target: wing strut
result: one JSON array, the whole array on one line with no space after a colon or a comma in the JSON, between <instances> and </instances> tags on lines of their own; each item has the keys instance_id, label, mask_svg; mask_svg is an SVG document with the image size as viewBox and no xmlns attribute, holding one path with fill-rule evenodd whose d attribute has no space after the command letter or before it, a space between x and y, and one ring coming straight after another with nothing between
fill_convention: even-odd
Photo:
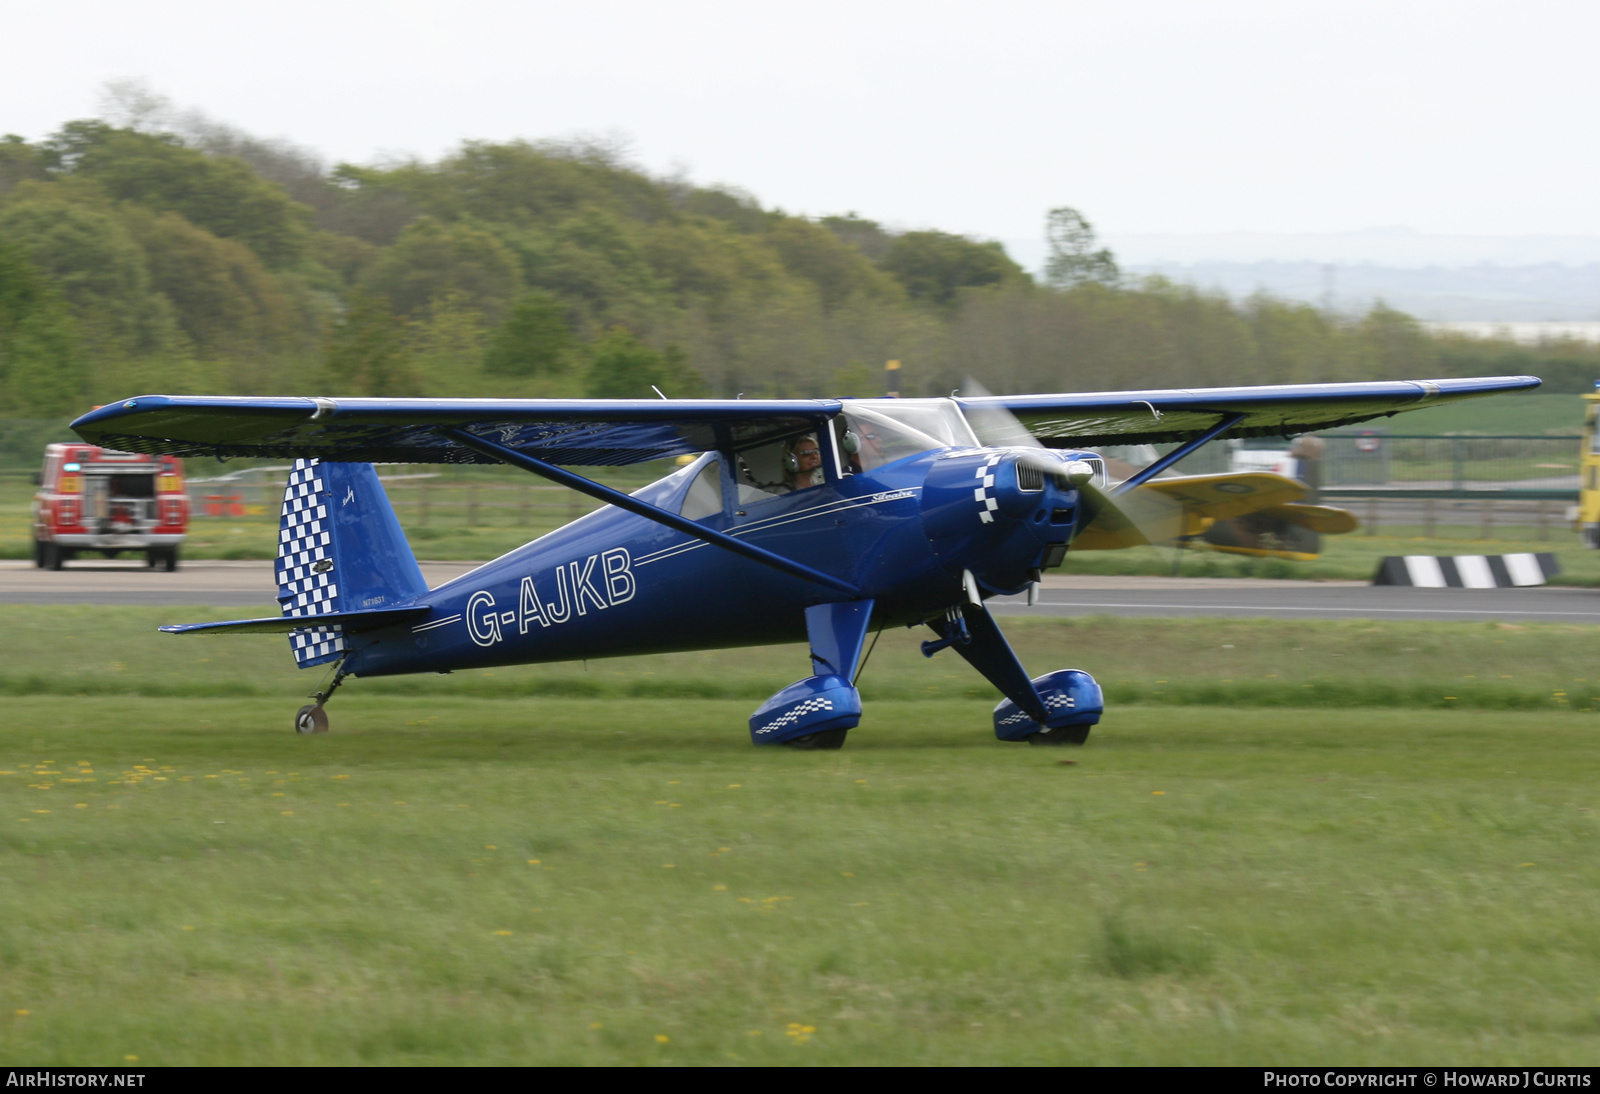
<instances>
[{"instance_id":1,"label":"wing strut","mask_svg":"<svg viewBox=\"0 0 1600 1094\"><path fill-rule=\"evenodd\" d=\"M1179 461L1245 418L1245 412L1224 415L1217 424L1136 473L1128 479L1117 485L1111 492L1113 496L1122 494L1142 484Z\"/></svg>"},{"instance_id":2,"label":"wing strut","mask_svg":"<svg viewBox=\"0 0 1600 1094\"><path fill-rule=\"evenodd\" d=\"M785 573L843 592L854 599L863 595L854 584L766 550L748 542L703 526L660 507L615 490L536 458L458 428L449 427L438 430L441 434L481 454L531 472L608 503Z\"/></svg>"}]
</instances>

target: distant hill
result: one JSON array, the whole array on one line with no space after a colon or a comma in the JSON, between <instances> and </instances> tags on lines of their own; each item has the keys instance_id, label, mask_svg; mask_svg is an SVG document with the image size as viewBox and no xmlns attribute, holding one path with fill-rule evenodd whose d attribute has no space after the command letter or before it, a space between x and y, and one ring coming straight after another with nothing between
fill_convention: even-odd
<instances>
[{"instance_id":1,"label":"distant hill","mask_svg":"<svg viewBox=\"0 0 1600 1094\"><path fill-rule=\"evenodd\" d=\"M1600 320L1600 264L1483 265L1402 267L1369 263L1334 263L1275 261L1239 262L1214 260L1133 265L1129 269L1136 274L1157 275L1209 289L1218 289L1239 300L1259 292L1345 312L1362 313L1377 301L1425 320L1538 321L1567 320Z\"/></svg>"}]
</instances>

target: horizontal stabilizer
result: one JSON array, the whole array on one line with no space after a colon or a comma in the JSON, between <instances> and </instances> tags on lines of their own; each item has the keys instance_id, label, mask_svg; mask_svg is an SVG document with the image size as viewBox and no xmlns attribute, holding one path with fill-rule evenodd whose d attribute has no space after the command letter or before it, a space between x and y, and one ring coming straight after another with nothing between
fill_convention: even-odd
<instances>
[{"instance_id":1,"label":"horizontal stabilizer","mask_svg":"<svg viewBox=\"0 0 1600 1094\"><path fill-rule=\"evenodd\" d=\"M274 617L245 620L162 626L160 631L170 633L268 633L281 634L293 631L325 628L338 625L347 633L358 633L424 618L433 610L429 605L415 605L405 607L376 609L292 617Z\"/></svg>"}]
</instances>

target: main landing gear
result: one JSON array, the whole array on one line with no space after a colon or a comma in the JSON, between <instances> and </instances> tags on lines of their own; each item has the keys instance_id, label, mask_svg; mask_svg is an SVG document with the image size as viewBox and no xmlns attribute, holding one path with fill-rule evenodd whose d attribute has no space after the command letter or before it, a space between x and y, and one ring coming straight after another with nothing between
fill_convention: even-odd
<instances>
[{"instance_id":1,"label":"main landing gear","mask_svg":"<svg viewBox=\"0 0 1600 1094\"><path fill-rule=\"evenodd\" d=\"M923 654L930 657L944 648L953 648L1006 697L993 710L995 736L1002 741L1023 742L1036 746L1067 746L1084 744L1103 712L1103 692L1090 674L1079 670L1059 670L1030 680L986 607L969 603L927 623L939 636L939 640L923 643Z\"/></svg>"},{"instance_id":2,"label":"main landing gear","mask_svg":"<svg viewBox=\"0 0 1600 1094\"><path fill-rule=\"evenodd\" d=\"M347 674L338 667L327 689L311 694L317 702L301 707L295 716L295 731L299 734L323 734L329 731L329 718L324 708L326 703L337 689Z\"/></svg>"},{"instance_id":3,"label":"main landing gear","mask_svg":"<svg viewBox=\"0 0 1600 1094\"><path fill-rule=\"evenodd\" d=\"M865 600L819 605L806 609L805 615L814 674L787 687L768 699L749 719L752 742L758 745L776 744L804 751L841 749L849 731L860 723L861 698L853 683L874 602Z\"/></svg>"}]
</instances>

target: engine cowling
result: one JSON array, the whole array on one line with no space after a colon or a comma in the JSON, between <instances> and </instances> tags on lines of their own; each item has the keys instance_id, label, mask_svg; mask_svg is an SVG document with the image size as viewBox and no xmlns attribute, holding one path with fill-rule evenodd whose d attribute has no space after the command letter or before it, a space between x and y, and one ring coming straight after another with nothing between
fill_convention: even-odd
<instances>
[{"instance_id":1,"label":"engine cowling","mask_svg":"<svg viewBox=\"0 0 1600 1094\"><path fill-rule=\"evenodd\" d=\"M951 576L958 578L963 570L970 570L981 586L991 592L1006 594L1020 592L1045 568L1059 564L1075 532L1079 517L1080 495L1069 477L1070 464L1050 453L1032 449L989 449L949 454L934 461L925 481L921 497L923 529L937 558ZM1049 467L1050 460L1061 463L1060 472Z\"/></svg>"}]
</instances>

